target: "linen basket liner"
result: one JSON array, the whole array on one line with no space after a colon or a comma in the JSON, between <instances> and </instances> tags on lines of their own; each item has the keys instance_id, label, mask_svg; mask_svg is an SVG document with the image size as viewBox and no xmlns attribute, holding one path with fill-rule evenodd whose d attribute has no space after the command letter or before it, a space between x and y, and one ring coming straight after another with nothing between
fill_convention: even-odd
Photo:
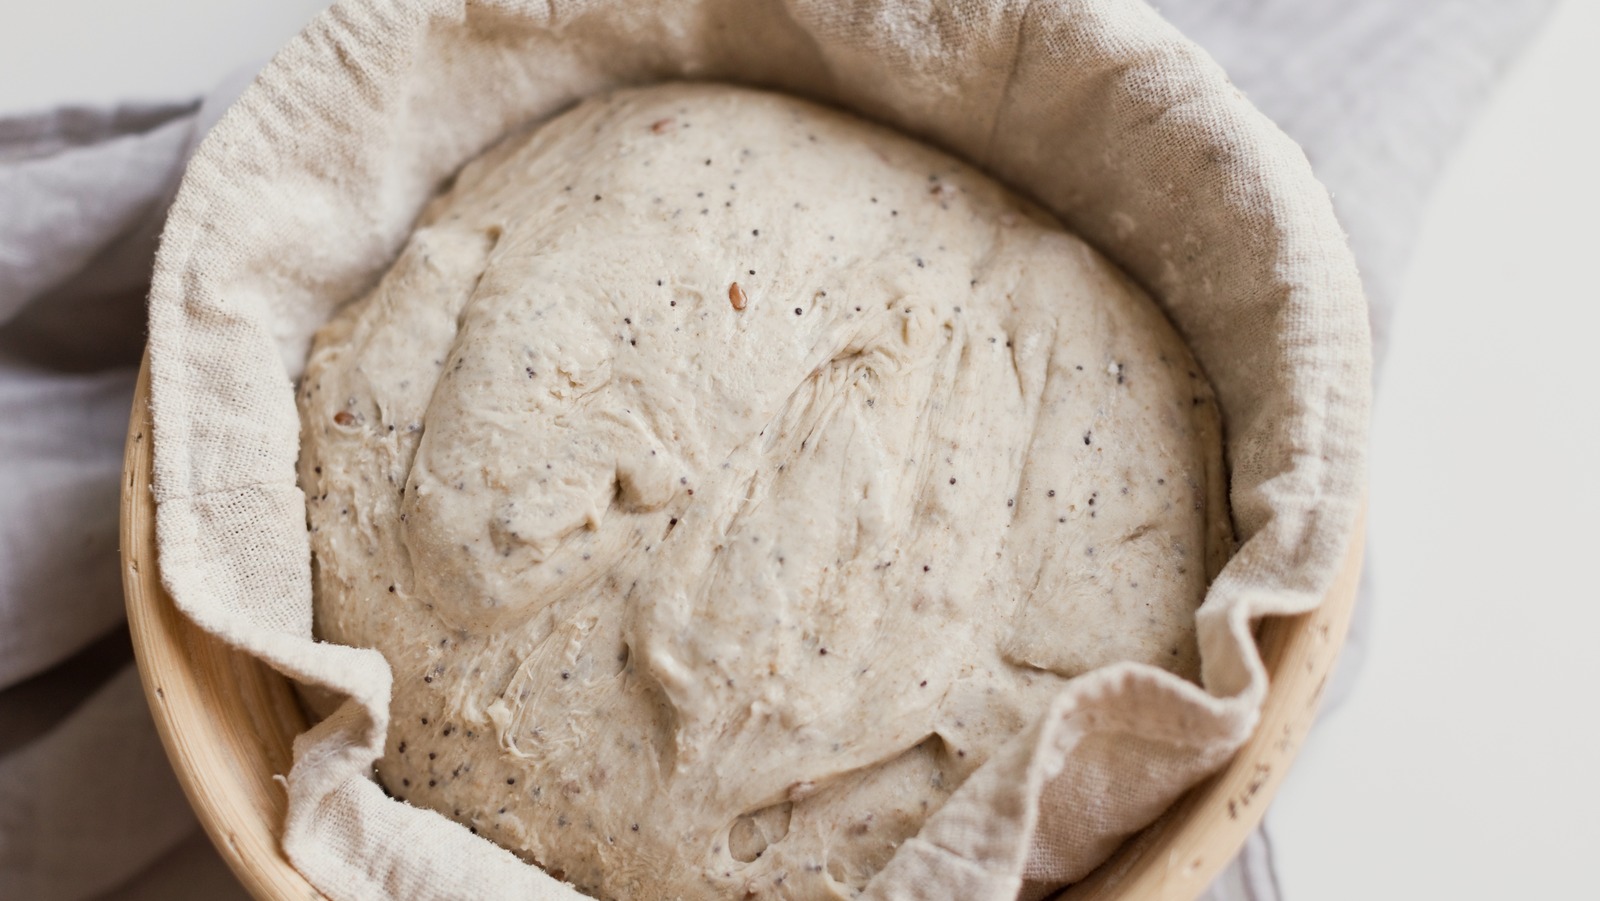
<instances>
[{"instance_id":1,"label":"linen basket liner","mask_svg":"<svg viewBox=\"0 0 1600 901\"><path fill-rule=\"evenodd\" d=\"M1256 618L1310 610L1331 586L1362 500L1370 359L1366 312L1356 269L1328 200L1299 148L1250 105L1209 58L1139 0L657 0L346 0L321 15L282 50L210 135L190 164L161 241L149 305L158 542L163 578L178 607L204 629L291 677L347 699L296 741L282 846L304 876L332 899L578 899L578 892L437 814L390 799L370 777L387 731L391 673L377 651L313 642L310 556L303 496L295 481L299 426L293 388L314 329L377 279L444 178L507 132L607 88L687 77L779 89L851 110L954 152L1039 201L1151 291L1213 382L1222 409L1238 551L1212 585L1197 616L1204 689L1146 665L1114 664L1072 680L1042 717L978 770L866 886L866 899L1034 899L1084 875L1194 783L1222 765L1251 733L1268 683L1250 632Z\"/></svg>"}]
</instances>

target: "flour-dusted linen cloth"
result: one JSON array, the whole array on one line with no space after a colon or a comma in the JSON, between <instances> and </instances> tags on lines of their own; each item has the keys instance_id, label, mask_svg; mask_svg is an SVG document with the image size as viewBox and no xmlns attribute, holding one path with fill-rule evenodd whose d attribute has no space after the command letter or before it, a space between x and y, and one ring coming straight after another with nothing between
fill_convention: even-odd
<instances>
[{"instance_id":1,"label":"flour-dusted linen cloth","mask_svg":"<svg viewBox=\"0 0 1600 901\"><path fill-rule=\"evenodd\" d=\"M196 139L235 92L227 89L204 103L100 112L75 110L0 121L0 689L0 897L85 898L123 886L124 897L195 897L222 897L228 883L213 857L192 836L193 822L164 761L127 662L115 552L115 512L120 443L142 330L142 299L162 213ZM1474 102L1549 4L1507 3L1260 2L1187 0L1162 4L1162 12L1215 53L1243 89L1302 143L1327 184L1361 261L1379 343L1428 182ZM1273 897L1268 849L1257 840L1213 890L1216 898Z\"/></svg>"}]
</instances>

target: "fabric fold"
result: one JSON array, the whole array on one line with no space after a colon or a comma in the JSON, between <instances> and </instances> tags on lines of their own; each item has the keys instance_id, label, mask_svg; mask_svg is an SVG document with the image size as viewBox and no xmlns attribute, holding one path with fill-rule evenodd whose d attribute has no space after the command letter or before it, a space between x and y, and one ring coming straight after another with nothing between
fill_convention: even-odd
<instances>
[{"instance_id":1,"label":"fabric fold","mask_svg":"<svg viewBox=\"0 0 1600 901\"><path fill-rule=\"evenodd\" d=\"M0 896L48 901L70 901L104 891L131 877L155 858L171 850L192 831L196 822L173 774L149 716L136 670L128 665L57 728L0 761ZM108 798L98 781L80 775L115 767L126 781L122 792Z\"/></svg>"}]
</instances>

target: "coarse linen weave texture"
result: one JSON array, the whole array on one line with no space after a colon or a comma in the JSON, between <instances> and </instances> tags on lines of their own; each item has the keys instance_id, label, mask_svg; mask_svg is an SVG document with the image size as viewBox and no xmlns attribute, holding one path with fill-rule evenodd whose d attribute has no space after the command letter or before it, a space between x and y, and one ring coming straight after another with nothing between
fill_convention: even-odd
<instances>
[{"instance_id":1,"label":"coarse linen weave texture","mask_svg":"<svg viewBox=\"0 0 1600 901\"><path fill-rule=\"evenodd\" d=\"M195 828L155 737L127 657L114 547L120 443L142 335L143 301L155 239L174 185L194 145L243 84L212 91L202 105L190 102L99 111L72 108L0 120L0 416L0 484L0 799L0 896L46 899L236 897L239 892ZM1306 148L1319 175L1336 191L1335 203L1362 263L1375 342L1380 348L1426 191L1475 104L1551 5L1550 1L1436 0L1399 5L1377 0L1166 0L1160 11L1213 54L1256 102ZM1217 899L1278 898L1267 843L1258 835L1207 897ZM1345 662L1360 659L1360 610ZM113 747L116 767L98 766Z\"/></svg>"},{"instance_id":2,"label":"coarse linen weave texture","mask_svg":"<svg viewBox=\"0 0 1600 901\"><path fill-rule=\"evenodd\" d=\"M421 207L453 171L508 131L612 86L682 77L768 86L845 107L949 149L1032 195L1146 286L1174 320L1213 382L1224 414L1233 519L1242 544L1196 614L1204 689L1147 666L1117 664L1073 680L1040 719L981 767L867 885L866 898L1033 898L1080 877L1243 743L1255 722L1267 682L1250 633L1256 618L1306 611L1327 592L1361 506L1371 358L1365 302L1347 241L1301 150L1242 97L1208 56L1142 3L1126 0L1037 3L772 2L552 3L352 0L334 7L285 48L214 129L191 162L163 233L150 296L150 351L158 538L164 579L178 606L201 626L297 679L349 698L297 741L283 841L288 856L314 884L334 898L574 898L576 891L436 815L388 799L369 776L386 733L391 672L374 651L312 642L310 569L303 496L294 479L299 425L292 389L312 333L339 304L360 294L391 259Z\"/></svg>"}]
</instances>

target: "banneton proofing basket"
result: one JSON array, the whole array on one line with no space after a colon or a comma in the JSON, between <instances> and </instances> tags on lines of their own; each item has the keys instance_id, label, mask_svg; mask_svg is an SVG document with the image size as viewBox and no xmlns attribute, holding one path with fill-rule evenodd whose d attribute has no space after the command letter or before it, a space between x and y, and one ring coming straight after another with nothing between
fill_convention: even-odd
<instances>
[{"instance_id":1,"label":"banneton proofing basket","mask_svg":"<svg viewBox=\"0 0 1600 901\"><path fill-rule=\"evenodd\" d=\"M198 628L179 611L161 584L155 534L155 506L151 491L152 433L147 360L140 370L126 443L121 504L121 549L127 610L138 666L159 733L180 781L205 830L242 884L260 901L325 899L286 859L278 839L288 800L275 778L290 770L294 738L309 726L290 681L259 660L234 649ZM1202 893L1256 827L1312 725L1347 631L1358 587L1364 536L1364 516L1355 526L1341 572L1318 609L1302 615L1264 619L1258 630L1258 647L1272 682L1255 735L1223 770L1193 788L1152 825L1133 837L1087 878L1055 896L1062 901L1192 901Z\"/></svg>"},{"instance_id":2,"label":"banneton proofing basket","mask_svg":"<svg viewBox=\"0 0 1600 901\"><path fill-rule=\"evenodd\" d=\"M306 309L325 316L327 303L350 297L361 281L347 272L339 282L319 282L315 308L295 308L300 319L282 333L261 309L240 306L272 299L274 313L295 301L293 279L267 280L237 294L218 291L216 271L193 263L195 247L218 249L203 257L211 267L230 265L221 255L241 249L258 255L287 241L309 244L314 265L351 268L351 255L362 250L374 256L361 266L377 266L378 252L400 233L376 235L364 228L331 242L329 229L305 231L313 214L341 210L368 197L353 190L346 203L318 205L317 184L360 185L362 191L389 188L383 228L394 229L420 192L483 141L533 115L512 106L517 84L481 96L485 108L498 96L508 107L484 112L473 104L462 104L452 87L483 91L488 73L522 77L521 89L545 85L553 64L536 56L504 52L519 45L501 41L509 9L520 15L543 5L522 0L346 0L283 53L200 152L170 217L152 295L152 353L142 371L130 425L123 491L124 578L133 639L150 704L175 769L207 831L242 882L260 899L323 898L287 860L282 849L287 804L283 775L291 770L294 742L310 725L291 683L259 659L223 643L195 625L162 586L171 583L187 608L218 630L189 575L237 561L259 562L263 540L253 533L260 523L229 520L226 528L213 533L170 532L172 516L189 509L179 501L207 494L219 486L174 469L174 454L227 459L242 468L226 470L230 477L267 478L256 466L263 460L292 463L293 442L278 440L280 426L292 432L291 417L234 423L231 431L216 424L246 408L231 406L256 383L246 379L280 379L288 357L297 353L293 331L312 323ZM1011 176L1022 159L1043 160L1072 174L1075 193L1054 198L1069 208L1099 203L1093 223L1063 216L1081 234L1117 258L1116 249L1139 256L1143 264L1125 267L1154 281L1151 292L1161 299L1184 303L1185 286L1210 295L1213 286L1204 268L1184 269L1193 260L1212 261L1202 239L1241 233L1250 244L1250 258L1230 256L1218 274L1217 298L1256 298L1258 285L1292 298L1337 301L1340 329L1359 338L1326 355L1309 354L1329 346L1318 326L1329 327L1329 320L1298 318L1285 320L1299 328L1270 350L1296 353L1296 364L1258 353L1227 369L1236 373L1241 366L1288 366L1283 372L1302 373L1295 366L1344 361L1347 384L1328 372L1308 383L1329 393L1314 398L1295 395L1296 412L1241 400L1245 422L1234 422L1241 430L1288 422L1304 426L1307 406L1330 416L1329 397L1347 386L1352 395L1365 393L1366 367L1353 362L1366 348L1354 271L1321 191L1291 144L1254 114L1226 120L1244 137L1270 147L1271 153L1260 153L1248 142L1178 142L1184 164L1212 180L1191 204L1186 172L1163 185L1153 169L1129 168L1144 175L1133 191L1125 180L1093 180L1114 159L1106 140L1121 138L1131 159L1150 151L1150 145L1129 145L1126 137L1150 134L1143 126L1168 114L1180 121L1194 95L1177 86L1172 92L1137 95L1147 87L1145 61L1174 51L1196 65L1188 50L1173 51L1176 36L1135 0L1076 0L1054 4L932 4L947 12L958 8L975 21L943 22L937 36L941 53L908 56L900 65L966 65L959 53L963 29L987 27L1003 41L1058 39L1065 33L1084 41L1087 31L1062 28L1054 15L1101 26L1112 20L1125 27L1106 39L1122 49L1116 59L1096 58L1103 66L1085 68L1076 44L1065 61L1079 86L1078 100L1094 99L1069 120L1071 133L1051 135L1085 143L1064 167L1058 143L1025 142L1004 128L984 129L983 109L1001 106L988 93L961 93L963 79L941 69L904 93L913 112L851 96L845 105L940 144L961 146L953 134L926 133L914 113L935 103L944 123L972 127L980 142L968 158L987 159L986 146L1016 151ZM1100 868L1059 895L1065 898L1167 899L1193 901L1234 854L1257 823L1312 722L1347 627L1359 572L1362 524L1356 509L1360 483L1357 444L1339 444L1342 481L1300 485L1323 505L1304 526L1318 537L1317 580L1296 594L1296 606L1247 606L1234 612L1302 609L1320 594L1322 605L1305 615L1263 620L1256 631L1268 686L1255 733L1228 766L1187 793L1153 824L1123 844ZM744 15L746 0L658 0L659 6L595 0L551 0L541 53L560 58L571 34L560 29L581 17L578 10L609 9L617 26L640 27L623 38L604 32L632 49L619 55L640 68L606 69L619 53L592 55L597 44L577 44L592 53L573 64L571 82L551 81L564 103L597 85L691 75L730 78L778 88L790 87L789 73L772 67L782 54L766 54L742 32L734 41L724 29L694 30L692 14L714 9L726 16ZM349 161L336 155L295 157L293 147L309 155L320 133L297 128L295 119L277 114L314 106L317 120L341 136L370 137L362 128L409 127L407 134L449 138L448 155L423 154L406 166L392 165L368 181L347 181ZM445 18L460 13L469 27L451 33L489 46L482 57L448 52L463 46L452 43L418 69L424 87L418 95L405 94L407 113L423 119L391 118L395 108L376 106L386 95L376 88L391 62L414 63L413 27L427 15ZM847 14L887 9L907 14L925 6L897 0L785 0L764 5L783 14L765 23L780 30L797 28L793 14L808 15L811 26L838 14L825 40L846 43L860 25ZM1173 245L1154 243L1138 216L1157 208L1131 201L1168 204L1160 209L1183 212L1183 229L1193 226L1190 214L1227 210L1229 215L1206 220L1214 230L1238 222L1236 197L1254 198L1270 209L1270 224L1227 232L1173 233ZM1021 49L1009 67L989 56L966 70L1004 81L1002 95L1014 84L1032 84L1038 103L1055 103L1065 81L1056 69L1020 65ZM184 407L175 387L193 373L220 380L204 408L207 426L199 438L184 431L189 422L173 411ZM255 329L232 343L173 345L170 335L194 311L210 310L213 337L242 322ZM1199 324L1225 356L1239 347L1239 340L1229 326L1243 321L1235 310L1219 316L1209 305ZM270 609L278 583L260 583L271 572L233 569L229 577L250 583L242 589L253 609ZM152 473L158 458L163 484L162 529L185 538L182 547L164 546L164 561L158 560ZM692 41L732 41L709 58L739 61L733 75L701 66ZM448 109L477 117L471 142L427 118ZM1350 418L1366 409L1359 397L1338 407L1340 434L1359 437L1365 431ZM1282 448L1315 461L1317 448L1315 426L1307 426ZM262 169L251 150L279 151L273 140L289 148L287 169ZM1213 65L1202 88L1225 98L1235 112L1245 104L1222 83ZM690 17L677 32L650 28L658 11L670 8ZM322 66L332 66L345 93L329 94L302 72L327 72ZM167 439L153 431L151 409L152 359L161 430L172 426ZM272 534L301 532L288 506L289 515L271 521ZM364 141L352 158L368 162L384 149ZM1016 28L992 28L1006 9L1024 19ZM1160 32L1167 44L1140 43L1138 28ZM1158 153L1141 161L1160 160L1160 173L1177 172L1172 158ZM1243 640L1248 621L1239 616L1230 620L1231 636ZM272 276L282 276L295 261L274 255ZM804 56L817 46L791 41L783 52ZM218 195L233 218L213 218L211 203ZM1011 117L1039 114L1036 106L1010 104ZM830 89L796 83L795 91L827 96ZM196 180L217 191L196 203ZM351 772L348 783L370 789L361 772ZM321 653L306 637L280 635ZM333 216L329 221L361 225L365 219ZM1247 468L1235 471L1238 484L1250 486ZM1297 267L1309 254L1327 265ZM230 631L234 640L250 645L253 635ZM1316 256L1325 243L1339 245L1331 256ZM258 487L264 482L235 482L225 489ZM247 409L280 415L282 405ZM237 433L254 427L259 445ZM1291 182L1299 193L1268 190ZM1007 164L1002 159L992 171L1005 178ZM1169 280L1167 272L1183 272L1186 283ZM1037 26L1034 32L1023 28L1031 11ZM268 170L281 180L262 187ZM1265 545L1252 539L1240 555ZM1180 263L1157 273L1156 262ZM1267 269L1289 265L1288 277ZM1227 393L1219 390L1224 413L1228 413ZM861 60L869 57L849 57L859 74ZM467 80L451 86L447 74ZM1235 383L1240 398L1254 397ZM1167 105L1152 109L1150 96ZM159 567L163 561L169 570L165 581ZM619 44L603 44L603 50L616 51ZM1315 490L1329 485L1332 497ZM1116 106L1141 95L1145 100ZM857 89L870 93L876 82ZM269 333L282 342L273 348ZM273 456L259 453L270 444ZM186 479L174 492L174 479ZM288 490L280 479L274 490ZM465 49L484 50L477 42ZM285 203L295 215L285 217Z\"/></svg>"}]
</instances>

